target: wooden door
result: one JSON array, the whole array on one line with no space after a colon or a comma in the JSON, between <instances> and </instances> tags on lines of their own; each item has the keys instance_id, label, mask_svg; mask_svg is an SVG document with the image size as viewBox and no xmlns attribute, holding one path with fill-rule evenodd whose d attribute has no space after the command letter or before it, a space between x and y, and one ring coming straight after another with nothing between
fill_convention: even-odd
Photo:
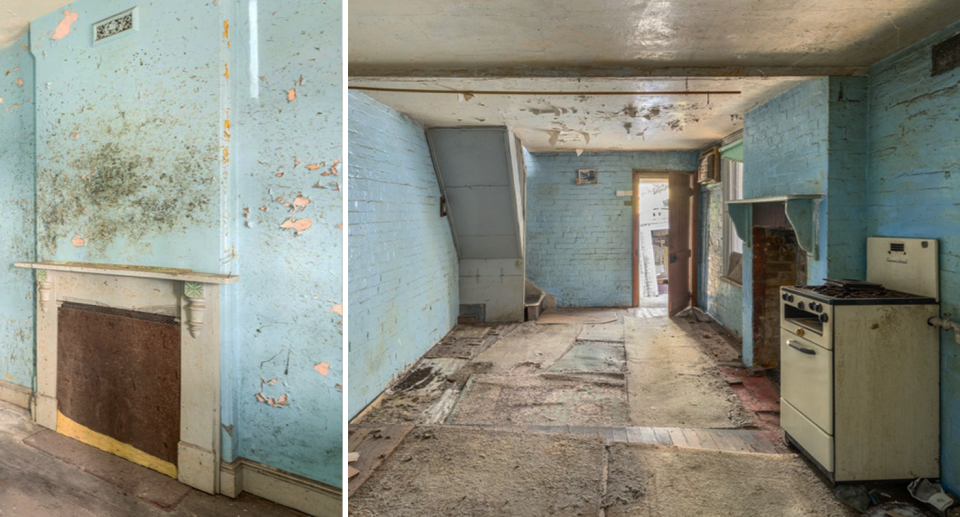
<instances>
[{"instance_id":1,"label":"wooden door","mask_svg":"<svg viewBox=\"0 0 960 517\"><path fill-rule=\"evenodd\" d=\"M695 174L688 172L671 171L669 175L669 209L668 213L669 229L668 243L669 253L668 276L668 308L671 316L696 303L696 276L697 202L698 186L695 181Z\"/></svg>"}]
</instances>

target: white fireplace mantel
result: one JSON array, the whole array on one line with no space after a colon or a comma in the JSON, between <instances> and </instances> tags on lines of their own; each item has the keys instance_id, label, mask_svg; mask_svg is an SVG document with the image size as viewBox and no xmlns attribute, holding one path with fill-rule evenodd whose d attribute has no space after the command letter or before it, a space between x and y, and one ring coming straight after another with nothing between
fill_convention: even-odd
<instances>
[{"instance_id":1,"label":"white fireplace mantel","mask_svg":"<svg viewBox=\"0 0 960 517\"><path fill-rule=\"evenodd\" d=\"M211 494L219 493L220 450L220 285L237 283L239 276L201 273L184 269L64 262L17 262L16 267L35 269L37 282L37 390L31 407L34 420L44 427L57 431L58 413L57 392L58 306L64 302L78 302L173 316L181 322L181 370L180 441L178 449L177 476L181 482Z\"/></svg>"}]
</instances>

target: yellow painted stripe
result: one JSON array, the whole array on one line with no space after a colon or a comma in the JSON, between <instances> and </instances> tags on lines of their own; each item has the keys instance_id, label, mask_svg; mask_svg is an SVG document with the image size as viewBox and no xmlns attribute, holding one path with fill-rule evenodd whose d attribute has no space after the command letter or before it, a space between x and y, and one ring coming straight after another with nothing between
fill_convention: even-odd
<instances>
[{"instance_id":1,"label":"yellow painted stripe","mask_svg":"<svg viewBox=\"0 0 960 517\"><path fill-rule=\"evenodd\" d=\"M57 432L99 449L105 451L132 462L159 472L177 480L178 474L176 465L157 458L134 447L92 430L72 420L64 415L58 409L57 416Z\"/></svg>"}]
</instances>

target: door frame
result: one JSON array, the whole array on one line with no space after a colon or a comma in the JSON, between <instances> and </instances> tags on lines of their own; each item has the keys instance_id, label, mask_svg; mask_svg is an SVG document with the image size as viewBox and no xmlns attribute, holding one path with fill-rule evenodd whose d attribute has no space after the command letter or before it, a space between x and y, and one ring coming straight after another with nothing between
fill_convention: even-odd
<instances>
[{"instance_id":1,"label":"door frame","mask_svg":"<svg viewBox=\"0 0 960 517\"><path fill-rule=\"evenodd\" d=\"M638 307L640 298L639 258L639 185L643 183L654 183L669 182L669 174L676 171L657 169L633 169L632 186L632 271L632 307ZM698 307L699 253L699 201L700 187L699 182L694 181L694 189L692 202L691 239L691 251L692 267L690 283L691 293L691 306ZM694 175L696 171L679 171Z\"/></svg>"}]
</instances>

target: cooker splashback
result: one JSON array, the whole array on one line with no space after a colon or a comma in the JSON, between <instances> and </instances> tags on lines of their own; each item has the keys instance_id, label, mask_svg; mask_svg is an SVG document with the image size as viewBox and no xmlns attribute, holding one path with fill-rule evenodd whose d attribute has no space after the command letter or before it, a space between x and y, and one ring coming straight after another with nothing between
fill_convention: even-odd
<instances>
[{"instance_id":1,"label":"cooker splashback","mask_svg":"<svg viewBox=\"0 0 960 517\"><path fill-rule=\"evenodd\" d=\"M893 238L883 237L869 237L867 244L867 281L881 284L888 289L934 298L939 303L939 295L938 244L936 239Z\"/></svg>"}]
</instances>

